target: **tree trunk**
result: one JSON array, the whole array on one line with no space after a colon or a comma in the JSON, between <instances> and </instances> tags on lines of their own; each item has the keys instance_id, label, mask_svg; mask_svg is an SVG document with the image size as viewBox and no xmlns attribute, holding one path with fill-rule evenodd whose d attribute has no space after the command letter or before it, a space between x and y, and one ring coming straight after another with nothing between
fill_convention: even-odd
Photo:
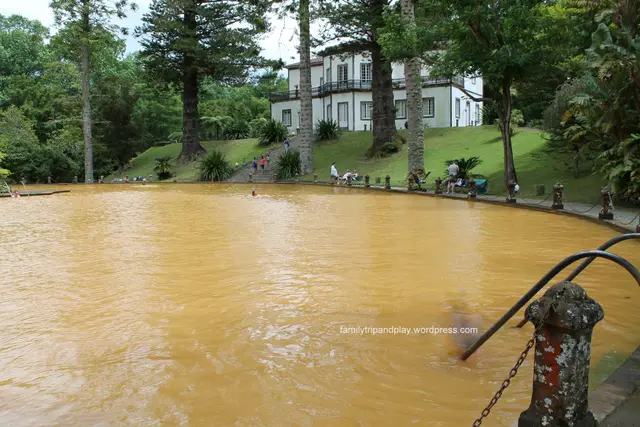
<instances>
[{"instance_id":1,"label":"tree trunk","mask_svg":"<svg viewBox=\"0 0 640 427\"><path fill-rule=\"evenodd\" d=\"M506 187L510 181L517 182L517 178L513 154L510 129L510 124L512 109L512 101L510 91L512 83L512 77L506 74L503 78L502 86L503 110L501 116L501 120L502 124L501 131L503 139L504 157L504 182Z\"/></svg>"},{"instance_id":2,"label":"tree trunk","mask_svg":"<svg viewBox=\"0 0 640 427\"><path fill-rule=\"evenodd\" d=\"M196 37L197 25L197 15L195 2L191 1L185 6L183 23L185 31L184 41L188 46L184 55L183 64L183 140L180 158L188 161L192 160L205 151L199 141L199 123L198 102L199 80L198 72L196 64L196 58L197 41Z\"/></svg>"},{"instance_id":3,"label":"tree trunk","mask_svg":"<svg viewBox=\"0 0 640 427\"><path fill-rule=\"evenodd\" d=\"M300 0L299 7L300 44L299 48L300 52L300 119L299 146L302 174L307 174L313 172L313 155L312 151L313 133L312 98L311 76L310 53L310 23L309 0Z\"/></svg>"},{"instance_id":4,"label":"tree trunk","mask_svg":"<svg viewBox=\"0 0 640 427\"><path fill-rule=\"evenodd\" d=\"M92 127L90 97L90 84L89 80L90 66L90 57L89 34L91 30L90 25L88 5L87 7L84 0L85 5L82 12L82 19L83 35L81 59L82 97L83 113L82 111L83 125L84 149L85 183L93 183L93 167L92 144Z\"/></svg>"},{"instance_id":5,"label":"tree trunk","mask_svg":"<svg viewBox=\"0 0 640 427\"><path fill-rule=\"evenodd\" d=\"M396 132L394 107L393 102L392 69L391 63L382 54L380 45L375 41L371 44L372 68L372 123L373 143L369 154L375 155L379 153L384 143L395 140Z\"/></svg>"},{"instance_id":6,"label":"tree trunk","mask_svg":"<svg viewBox=\"0 0 640 427\"><path fill-rule=\"evenodd\" d=\"M408 171L416 173L420 173L424 172L424 136L421 71L420 63L417 58L414 57L405 59L404 68L406 87L408 134ZM415 23L415 18L414 5L412 0L402 0L401 6L402 12L406 22Z\"/></svg>"}]
</instances>

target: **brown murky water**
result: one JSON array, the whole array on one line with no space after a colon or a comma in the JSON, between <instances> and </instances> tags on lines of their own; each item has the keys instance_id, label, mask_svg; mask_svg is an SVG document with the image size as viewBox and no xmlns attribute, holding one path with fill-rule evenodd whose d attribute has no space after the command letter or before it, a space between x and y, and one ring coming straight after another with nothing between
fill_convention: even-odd
<instances>
[{"instance_id":1,"label":"brown murky water","mask_svg":"<svg viewBox=\"0 0 640 427\"><path fill-rule=\"evenodd\" d=\"M457 361L451 336L415 332L409 335L340 333L343 327L451 327L450 307L464 300L486 326L497 318L555 263L578 250L595 248L616 232L578 219L488 205L325 187L257 186L258 197L251 197L249 185L137 185L74 186L72 194L0 200L0 424L5 426L174 425L209 426L469 426L508 373L531 334L531 325L521 330L506 327L467 362ZM605 307L605 320L596 327L592 367L611 355L622 358L635 349L640 333L640 291L627 272L605 261L598 261L577 280ZM530 399L531 367L529 359L485 424L512 427ZM640 245L626 242L616 251L640 265Z\"/></svg>"}]
</instances>

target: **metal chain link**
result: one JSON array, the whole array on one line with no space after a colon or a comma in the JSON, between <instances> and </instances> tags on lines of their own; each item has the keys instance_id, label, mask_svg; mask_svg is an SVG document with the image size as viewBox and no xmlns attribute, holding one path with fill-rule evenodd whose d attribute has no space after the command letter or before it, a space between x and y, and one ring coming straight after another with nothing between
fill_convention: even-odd
<instances>
[{"instance_id":1,"label":"metal chain link","mask_svg":"<svg viewBox=\"0 0 640 427\"><path fill-rule=\"evenodd\" d=\"M480 417L476 419L472 425L474 427L480 427L484 419L489 415L491 410L498 402L506 388L510 385L511 381L517 374L519 369L525 360L529 352L535 344L535 339L536 335L540 330L549 315L554 304L550 304L548 308L547 308L538 325L535 329L532 338L528 341L526 346L514 366L510 371L508 377L503 382L499 389L492 398L489 403L482 412Z\"/></svg>"},{"instance_id":2,"label":"metal chain link","mask_svg":"<svg viewBox=\"0 0 640 427\"><path fill-rule=\"evenodd\" d=\"M579 211L572 207L571 204L567 203L567 206L573 211L577 213L582 214L586 213L590 211L597 206L601 205L599 204L601 203L597 203L592 206L592 207L585 211Z\"/></svg>"},{"instance_id":3,"label":"metal chain link","mask_svg":"<svg viewBox=\"0 0 640 427\"><path fill-rule=\"evenodd\" d=\"M617 221L619 222L623 225L629 225L633 223L640 215L640 213L639 211L637 215L636 213L636 215L631 221L627 222L623 222Z\"/></svg>"},{"instance_id":4,"label":"metal chain link","mask_svg":"<svg viewBox=\"0 0 640 427\"><path fill-rule=\"evenodd\" d=\"M521 196L522 200L526 203L532 205L540 205L551 198L553 195L553 193L550 193L547 197L541 200L540 200L536 203L529 201L523 196Z\"/></svg>"}]
</instances>

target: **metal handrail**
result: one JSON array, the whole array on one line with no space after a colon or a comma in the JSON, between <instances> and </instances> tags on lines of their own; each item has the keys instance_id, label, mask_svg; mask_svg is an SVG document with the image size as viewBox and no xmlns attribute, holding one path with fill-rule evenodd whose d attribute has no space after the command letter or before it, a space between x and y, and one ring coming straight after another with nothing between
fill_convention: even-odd
<instances>
[{"instance_id":1,"label":"metal handrail","mask_svg":"<svg viewBox=\"0 0 640 427\"><path fill-rule=\"evenodd\" d=\"M542 278L517 302L468 349L461 355L461 360L466 360L516 313L540 290L558 274L563 270L574 262L580 259L601 257L617 263L628 271L635 279L640 286L640 272L630 262L619 256L611 253L600 250L591 250L576 253L564 259L553 268Z\"/></svg>"},{"instance_id":2,"label":"metal handrail","mask_svg":"<svg viewBox=\"0 0 640 427\"><path fill-rule=\"evenodd\" d=\"M632 239L640 239L640 233L627 233L613 238L603 244L596 249L604 251L620 242ZM589 258L584 261L568 276L563 281L571 281L576 277L590 265L596 258ZM516 327L521 328L527 323L528 319L524 318Z\"/></svg>"}]
</instances>

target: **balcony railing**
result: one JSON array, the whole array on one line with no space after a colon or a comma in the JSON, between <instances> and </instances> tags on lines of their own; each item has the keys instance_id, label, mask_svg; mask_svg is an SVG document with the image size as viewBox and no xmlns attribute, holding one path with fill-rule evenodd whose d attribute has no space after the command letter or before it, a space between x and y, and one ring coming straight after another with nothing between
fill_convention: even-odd
<instances>
[{"instance_id":1,"label":"balcony railing","mask_svg":"<svg viewBox=\"0 0 640 427\"><path fill-rule=\"evenodd\" d=\"M336 93L354 91L368 91L372 90L372 82L369 80L345 80L336 82L328 82L320 86L312 88L312 97L322 97L332 93ZM464 80L462 77L444 78L431 78L423 76L422 79L423 87L447 85L452 84L460 86L464 86ZM299 89L294 91L274 92L269 94L270 101L275 102L299 99ZM406 79L394 79L392 82L393 89L404 89L406 86Z\"/></svg>"}]
</instances>

